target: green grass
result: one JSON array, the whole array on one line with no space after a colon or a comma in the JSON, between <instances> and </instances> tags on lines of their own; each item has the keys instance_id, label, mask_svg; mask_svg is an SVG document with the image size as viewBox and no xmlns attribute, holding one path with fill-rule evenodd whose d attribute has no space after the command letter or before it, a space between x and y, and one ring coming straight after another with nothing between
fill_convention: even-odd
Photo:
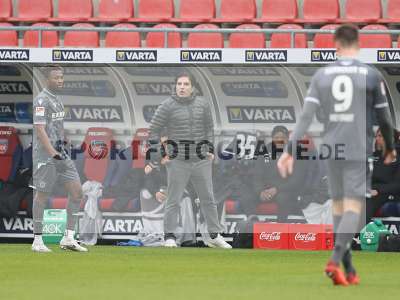
<instances>
[{"instance_id":1,"label":"green grass","mask_svg":"<svg viewBox=\"0 0 400 300\"><path fill-rule=\"evenodd\" d=\"M397 299L399 291L400 258L398 254L386 253L354 253L354 260L362 279L362 285L344 288L332 286L329 280L323 276L323 268L329 256L329 252L310 252L243 250L188 249L138 248L101 246L91 247L89 253L79 253L65 252L53 246L54 253L45 254L31 253L29 245L12 245L0 244L0 299L54 299L116 299L273 299L352 299Z\"/></svg>"}]
</instances>

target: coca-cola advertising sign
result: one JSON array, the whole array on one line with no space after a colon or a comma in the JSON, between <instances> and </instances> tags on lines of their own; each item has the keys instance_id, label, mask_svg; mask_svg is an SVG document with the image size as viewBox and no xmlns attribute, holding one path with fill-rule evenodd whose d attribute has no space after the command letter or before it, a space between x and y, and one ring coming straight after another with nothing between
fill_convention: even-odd
<instances>
[{"instance_id":1,"label":"coca-cola advertising sign","mask_svg":"<svg viewBox=\"0 0 400 300\"><path fill-rule=\"evenodd\" d=\"M313 242L316 241L317 235L317 233L310 232L306 233L301 232L297 232L295 235L295 241Z\"/></svg>"},{"instance_id":2,"label":"coca-cola advertising sign","mask_svg":"<svg viewBox=\"0 0 400 300\"><path fill-rule=\"evenodd\" d=\"M273 250L282 249L288 249L288 224L270 223L255 223L253 228L254 232L253 244L254 248L265 249L275 249Z\"/></svg>"},{"instance_id":3,"label":"coca-cola advertising sign","mask_svg":"<svg viewBox=\"0 0 400 300\"><path fill-rule=\"evenodd\" d=\"M281 232L261 232L259 238L260 240L271 241L277 241L281 239Z\"/></svg>"}]
</instances>

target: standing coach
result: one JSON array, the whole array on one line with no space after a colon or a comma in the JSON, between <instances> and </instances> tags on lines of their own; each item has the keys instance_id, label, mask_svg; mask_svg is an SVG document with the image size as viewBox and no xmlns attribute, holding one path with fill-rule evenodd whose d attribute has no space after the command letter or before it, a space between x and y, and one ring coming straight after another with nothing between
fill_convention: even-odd
<instances>
[{"instance_id":1,"label":"standing coach","mask_svg":"<svg viewBox=\"0 0 400 300\"><path fill-rule=\"evenodd\" d=\"M206 100L196 95L194 90L195 80L191 74L185 72L179 74L175 79L175 94L163 101L156 111L151 121L150 130L150 140L152 144L152 148L148 153L156 151L154 145L160 145L160 139L163 135L168 137L167 144L173 148L167 147L166 160L167 177L168 181L167 195L164 219L165 247L177 247L175 233L178 226L178 216L180 204L187 183L190 179L200 200L201 210L206 220L208 230L211 238L205 242L209 247L232 248L220 235L221 225L218 219L217 206L213 195L212 172L213 148L214 128L211 110L210 106ZM150 157L153 164L157 160Z\"/></svg>"}]
</instances>

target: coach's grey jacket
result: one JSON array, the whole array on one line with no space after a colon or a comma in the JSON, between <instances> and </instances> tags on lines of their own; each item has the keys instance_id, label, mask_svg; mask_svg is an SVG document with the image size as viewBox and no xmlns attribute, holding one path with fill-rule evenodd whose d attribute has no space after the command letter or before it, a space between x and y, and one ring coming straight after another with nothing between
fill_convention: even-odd
<instances>
[{"instance_id":1,"label":"coach's grey jacket","mask_svg":"<svg viewBox=\"0 0 400 300\"><path fill-rule=\"evenodd\" d=\"M176 158L182 160L197 161L201 159L196 151L196 146L206 141L212 145L214 142L214 128L211 108L208 102L204 99L195 95L185 98L180 97L173 95L162 102L156 111L151 121L149 140L151 141L153 150L156 146L159 153L161 148L153 143L159 142L161 137L167 136L169 141L172 141L178 145L178 153L176 153ZM213 152L213 149L208 147L202 147L200 154L205 157L207 152ZM182 143L191 143L189 152L185 155L185 145ZM156 157L155 152L151 153L151 161L155 161ZM169 147L168 155L172 156L171 147Z\"/></svg>"}]
</instances>

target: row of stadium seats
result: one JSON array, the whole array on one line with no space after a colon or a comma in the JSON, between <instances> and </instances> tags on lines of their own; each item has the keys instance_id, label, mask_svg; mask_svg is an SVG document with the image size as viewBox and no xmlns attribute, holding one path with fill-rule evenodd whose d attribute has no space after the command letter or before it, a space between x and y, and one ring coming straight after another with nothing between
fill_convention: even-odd
<instances>
[{"instance_id":1,"label":"row of stadium seats","mask_svg":"<svg viewBox=\"0 0 400 300\"><path fill-rule=\"evenodd\" d=\"M145 46L142 42L140 33L136 32L108 32L105 36L104 47L127 47L134 48L138 47L163 48L165 36L163 32L151 32L146 35ZM182 36L180 33L168 33L168 48L179 48L183 47L194 48L221 48L225 47L224 35L221 33L189 33L184 46ZM229 35L229 39L226 46L232 48L264 48L268 46L265 33L233 33ZM64 34L63 47L100 47L99 32L69 31ZM362 48L392 48L392 38L390 33L385 34L361 34L360 43ZM269 48L291 48L291 35L288 33L275 33L271 35ZM10 27L9 31L0 31L0 46L19 46L18 33ZM323 34L319 33L314 35L313 44L313 48L334 48L333 34ZM53 31L43 32L42 39L42 47L46 47L51 48L60 46L59 32ZM38 47L39 43L39 35L37 31L28 31L24 33L23 42L23 47ZM295 34L295 48L308 48L307 34ZM363 27L364 30L387 30L386 26L378 24L371 24ZM196 29L218 29L218 25L206 23L195 26ZM304 28L297 24L284 24L277 27L280 29L301 29ZM261 29L257 24L243 24L236 27L240 29ZM162 23L153 27L156 28L176 28L176 25L168 23ZM71 27L94 28L94 25L87 23L77 23ZM137 28L134 24L122 23L114 26L118 28ZM320 29L333 29L337 27L337 24L327 24ZM32 26L42 27L45 26L54 26L49 23L37 23ZM0 26L7 26L12 27L11 23L0 23ZM400 47L400 36L399 36L395 47Z\"/></svg>"},{"instance_id":2,"label":"row of stadium seats","mask_svg":"<svg viewBox=\"0 0 400 300\"><path fill-rule=\"evenodd\" d=\"M43 21L54 22L125 22L152 23L169 22L202 23L206 22L217 23L247 23L251 22L264 23L323 23L344 22L367 23L400 23L400 0L388 0L386 19L382 18L383 14L383 8L380 0L346 0L345 16L341 16L339 0L303 0L303 17L299 18L299 12L297 0L263 0L261 7L257 9L256 0L221 0L220 13L217 17L215 0L180 0L179 10L179 17L175 17L174 0L138 0L137 14L132 0L99 0L98 15L93 17L93 5L92 0L59 0L57 17L53 10L52 0L18 0L18 16L13 16L12 0L0 0L0 20L12 22L39 22ZM257 18L258 9L261 15Z\"/></svg>"}]
</instances>

